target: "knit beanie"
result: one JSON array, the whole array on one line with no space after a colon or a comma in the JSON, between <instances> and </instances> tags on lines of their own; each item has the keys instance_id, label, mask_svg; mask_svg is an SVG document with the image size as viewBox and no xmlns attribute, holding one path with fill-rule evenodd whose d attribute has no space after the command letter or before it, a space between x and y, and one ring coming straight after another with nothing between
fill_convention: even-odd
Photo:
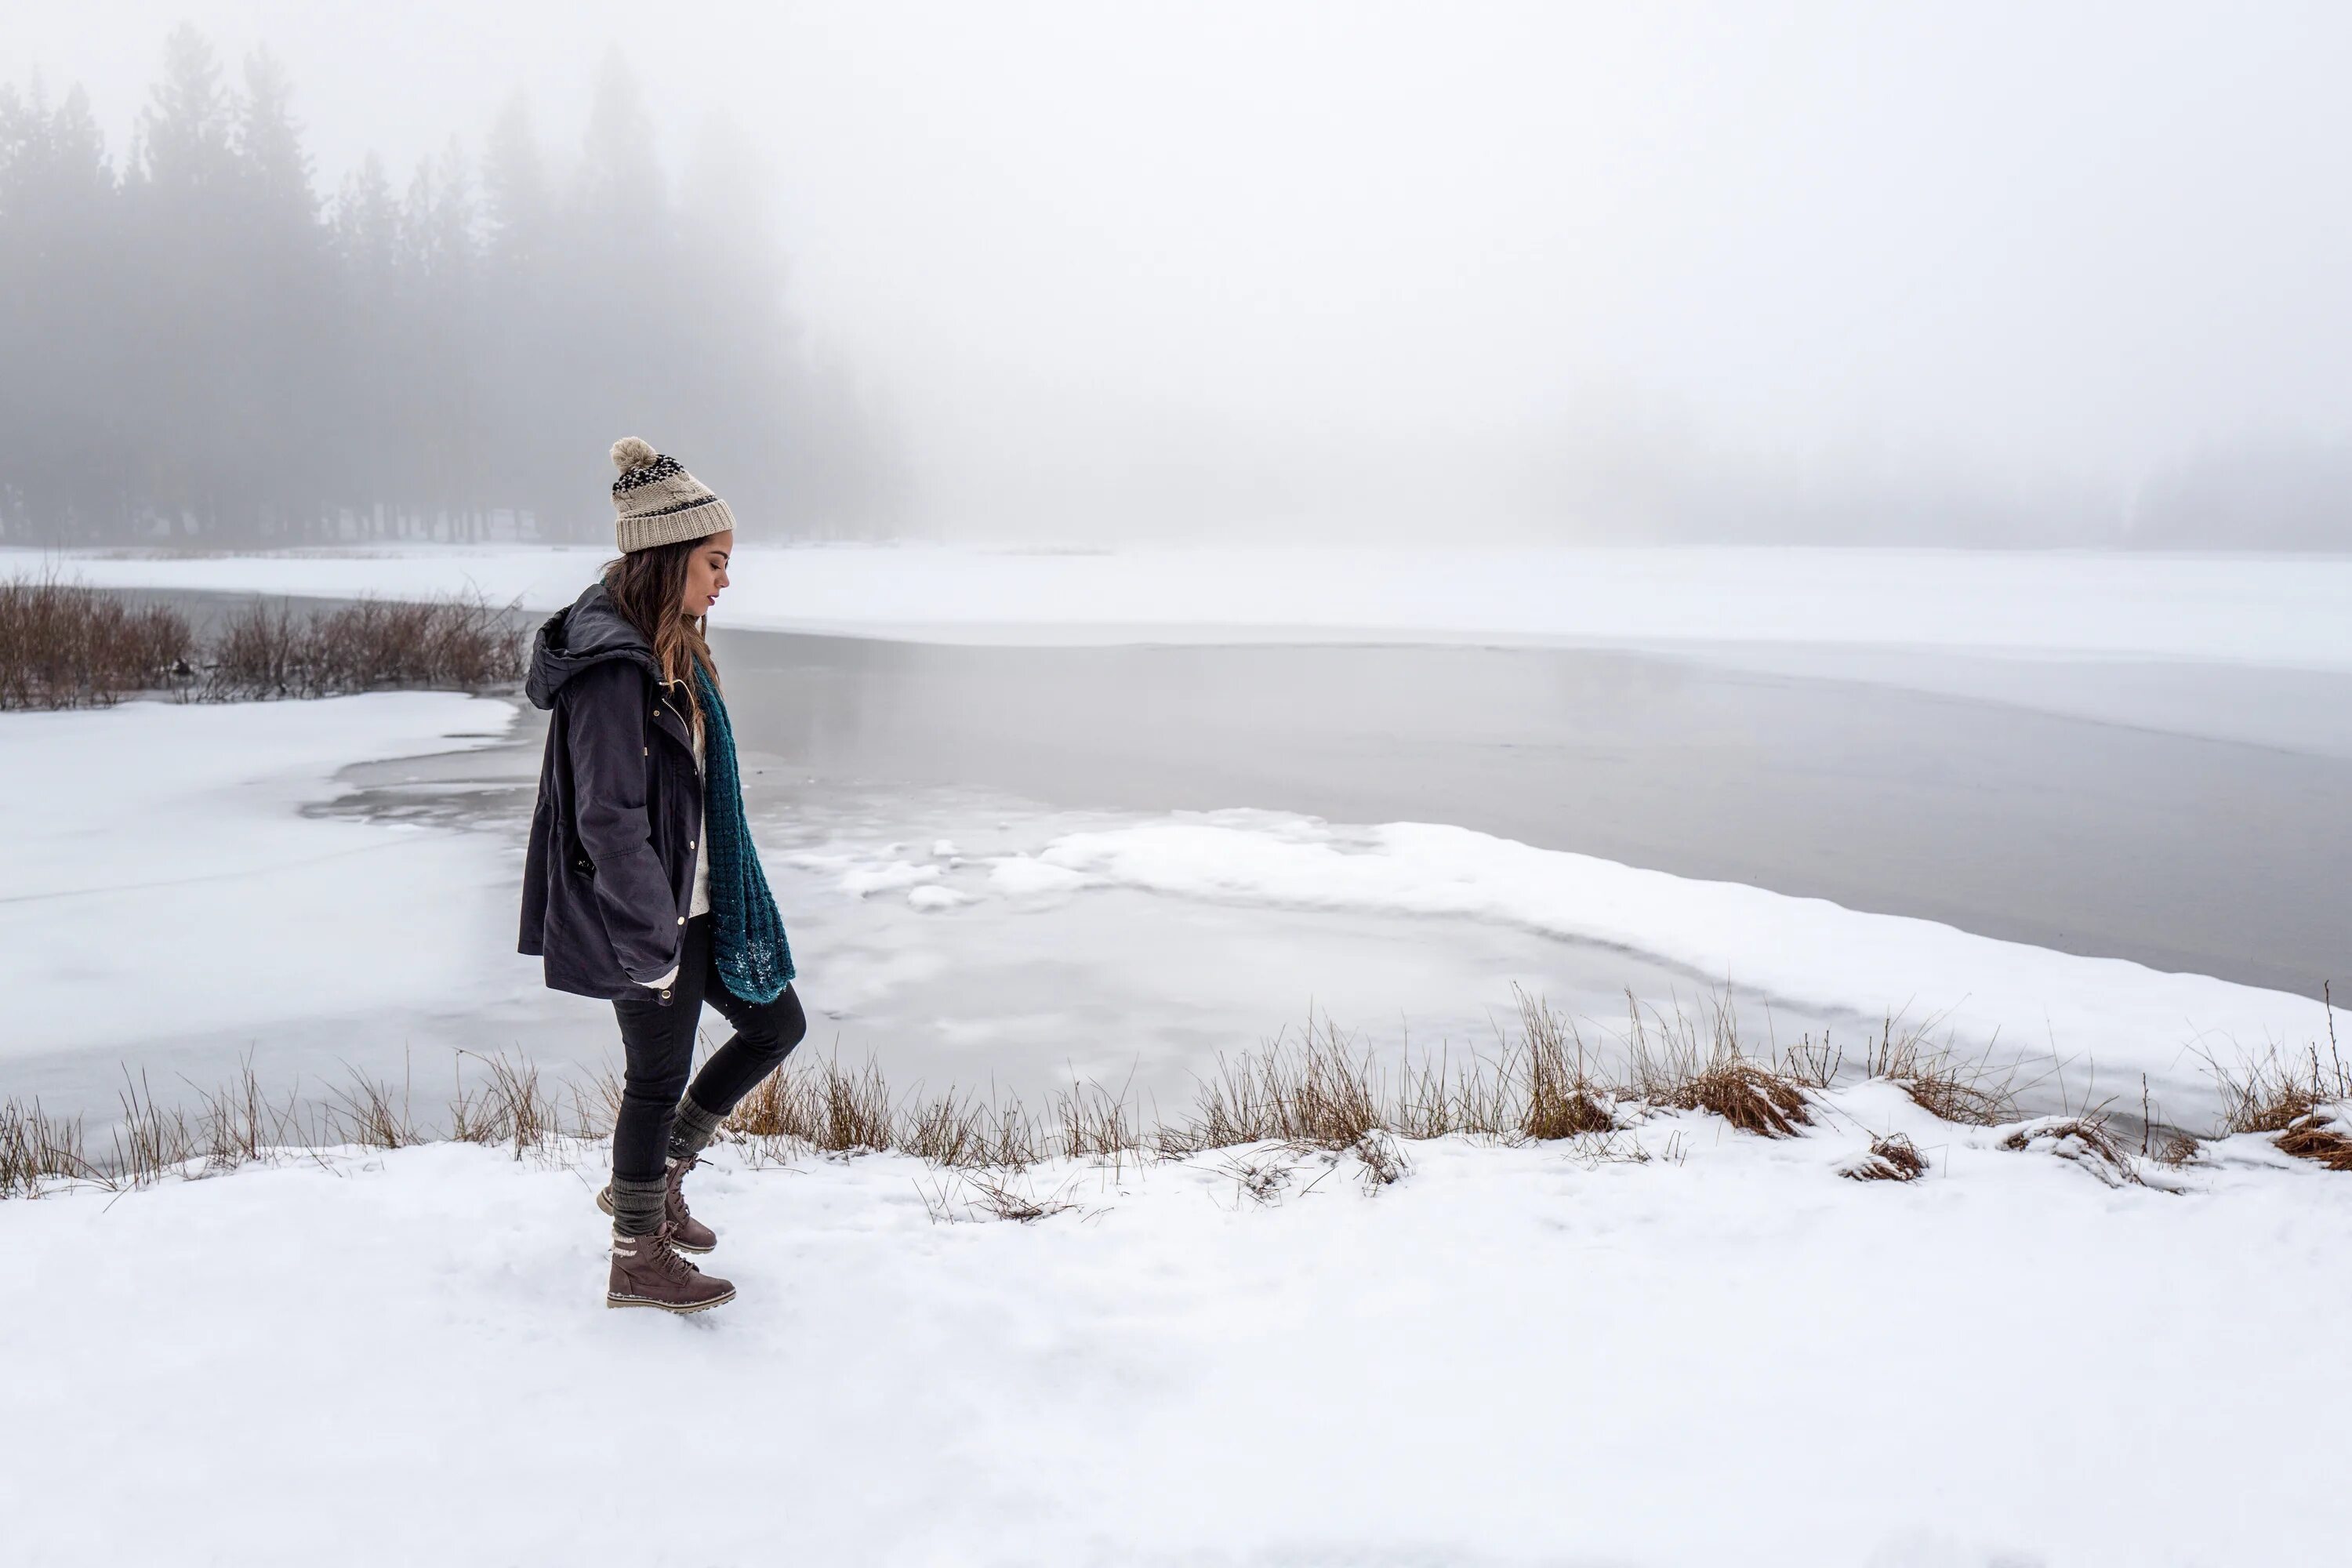
<instances>
[{"instance_id":1,"label":"knit beanie","mask_svg":"<svg viewBox=\"0 0 2352 1568\"><path fill-rule=\"evenodd\" d=\"M732 528L735 522L726 503L671 457L660 453L641 438L630 437L614 443L609 454L621 473L612 487L618 545L623 553L698 539Z\"/></svg>"}]
</instances>

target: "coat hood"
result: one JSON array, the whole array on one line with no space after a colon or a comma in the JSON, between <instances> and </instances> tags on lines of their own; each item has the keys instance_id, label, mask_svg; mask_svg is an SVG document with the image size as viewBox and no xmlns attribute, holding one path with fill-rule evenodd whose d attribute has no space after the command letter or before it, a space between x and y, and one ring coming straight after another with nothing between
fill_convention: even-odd
<instances>
[{"instance_id":1,"label":"coat hood","mask_svg":"<svg viewBox=\"0 0 2352 1568\"><path fill-rule=\"evenodd\" d=\"M660 674L648 641L616 610L600 579L583 592L574 604L543 622L535 637L524 689L529 700L542 710L552 708L560 688L573 676L594 664L619 658L635 661L657 680Z\"/></svg>"}]
</instances>

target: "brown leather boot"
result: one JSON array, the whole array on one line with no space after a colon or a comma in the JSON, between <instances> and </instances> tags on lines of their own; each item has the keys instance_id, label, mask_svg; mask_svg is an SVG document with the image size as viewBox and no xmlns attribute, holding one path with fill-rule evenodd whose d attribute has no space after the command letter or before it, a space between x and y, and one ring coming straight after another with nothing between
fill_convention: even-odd
<instances>
[{"instance_id":1,"label":"brown leather boot","mask_svg":"<svg viewBox=\"0 0 2352 1568\"><path fill-rule=\"evenodd\" d=\"M674 1229L673 1244L679 1251L699 1255L714 1250L718 1238L714 1231L690 1215L682 1194L682 1182L686 1173L699 1162L694 1156L669 1162L666 1174L665 1223ZM597 1206L609 1216L614 1213L609 1184L597 1194Z\"/></svg>"},{"instance_id":2,"label":"brown leather boot","mask_svg":"<svg viewBox=\"0 0 2352 1568\"><path fill-rule=\"evenodd\" d=\"M731 1282L704 1274L674 1248L672 1228L667 1224L655 1235L634 1237L614 1233L606 1305L611 1308L650 1307L683 1314L701 1311L733 1300L736 1293Z\"/></svg>"}]
</instances>

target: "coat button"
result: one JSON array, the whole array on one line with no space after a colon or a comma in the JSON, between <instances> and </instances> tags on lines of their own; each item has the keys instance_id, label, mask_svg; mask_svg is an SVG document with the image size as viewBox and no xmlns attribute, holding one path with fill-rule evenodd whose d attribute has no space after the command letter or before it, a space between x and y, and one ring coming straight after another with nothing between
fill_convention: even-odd
<instances>
[{"instance_id":1,"label":"coat button","mask_svg":"<svg viewBox=\"0 0 2352 1568\"><path fill-rule=\"evenodd\" d=\"M650 753L649 747L642 748L644 755L648 756Z\"/></svg>"}]
</instances>

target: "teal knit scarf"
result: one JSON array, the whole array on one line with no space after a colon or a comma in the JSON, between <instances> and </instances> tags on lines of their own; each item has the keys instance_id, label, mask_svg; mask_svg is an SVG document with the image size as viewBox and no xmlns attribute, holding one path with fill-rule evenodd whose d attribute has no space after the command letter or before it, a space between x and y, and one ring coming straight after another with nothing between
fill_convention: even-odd
<instances>
[{"instance_id":1,"label":"teal knit scarf","mask_svg":"<svg viewBox=\"0 0 2352 1568\"><path fill-rule=\"evenodd\" d=\"M696 673L705 721L704 829L708 856L717 971L729 992L748 1002L763 1004L773 1001L793 981L795 972L784 930L751 836L743 805L736 751L727 710L712 680L697 661Z\"/></svg>"}]
</instances>

